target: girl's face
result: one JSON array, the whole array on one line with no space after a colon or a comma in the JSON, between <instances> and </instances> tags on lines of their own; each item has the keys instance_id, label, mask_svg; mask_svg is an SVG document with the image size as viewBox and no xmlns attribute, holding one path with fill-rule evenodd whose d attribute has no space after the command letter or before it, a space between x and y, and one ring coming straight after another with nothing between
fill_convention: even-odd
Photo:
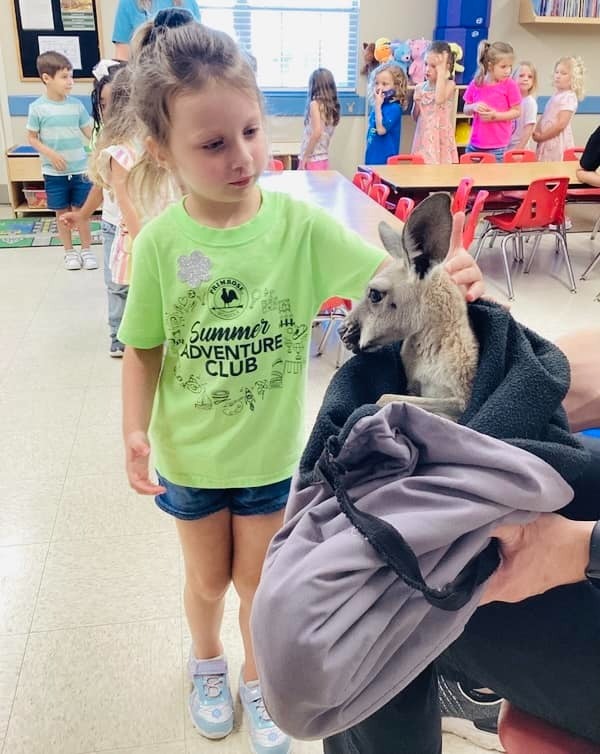
<instances>
[{"instance_id":1,"label":"girl's face","mask_svg":"<svg viewBox=\"0 0 600 754\"><path fill-rule=\"evenodd\" d=\"M157 156L165 161L189 190L196 202L209 216L223 209L223 204L252 203L256 198L256 181L267 166L268 154L262 114L258 101L252 94L246 94L220 82L212 82L199 91L180 95L173 100L169 113L171 124L169 143L165 149L157 148Z\"/></svg>"},{"instance_id":2,"label":"girl's face","mask_svg":"<svg viewBox=\"0 0 600 754\"><path fill-rule=\"evenodd\" d=\"M393 76L391 72L387 69L380 72L376 75L375 82L375 91L380 91L385 92L391 90L395 88Z\"/></svg>"},{"instance_id":3,"label":"girl's face","mask_svg":"<svg viewBox=\"0 0 600 754\"><path fill-rule=\"evenodd\" d=\"M560 91L571 90L571 69L564 63L558 63L554 70L553 81L555 88Z\"/></svg>"},{"instance_id":4,"label":"girl's face","mask_svg":"<svg viewBox=\"0 0 600 754\"><path fill-rule=\"evenodd\" d=\"M105 83L101 90L99 99L100 105L100 109L102 116L103 120L105 120L109 114L111 94L112 92L112 82L107 82L109 83Z\"/></svg>"},{"instance_id":5,"label":"girl's face","mask_svg":"<svg viewBox=\"0 0 600 754\"><path fill-rule=\"evenodd\" d=\"M518 73L517 82L521 92L524 96L528 94L531 90L533 86L534 82L534 78L533 74L531 70L528 66L520 66Z\"/></svg>"},{"instance_id":6,"label":"girl's face","mask_svg":"<svg viewBox=\"0 0 600 754\"><path fill-rule=\"evenodd\" d=\"M438 53L430 52L426 55L425 62L425 76L428 81L434 83L437 79L437 67L440 63L441 57Z\"/></svg>"},{"instance_id":7,"label":"girl's face","mask_svg":"<svg viewBox=\"0 0 600 754\"><path fill-rule=\"evenodd\" d=\"M512 57L506 56L500 58L493 64L489 63L489 71L493 80L499 82L508 79L512 72L512 64L513 62Z\"/></svg>"}]
</instances>

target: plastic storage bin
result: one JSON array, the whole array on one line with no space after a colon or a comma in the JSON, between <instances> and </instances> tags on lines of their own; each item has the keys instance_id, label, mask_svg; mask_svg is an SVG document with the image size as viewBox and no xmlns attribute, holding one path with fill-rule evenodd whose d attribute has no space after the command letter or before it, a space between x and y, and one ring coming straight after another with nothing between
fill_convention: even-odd
<instances>
[{"instance_id":1,"label":"plastic storage bin","mask_svg":"<svg viewBox=\"0 0 600 754\"><path fill-rule=\"evenodd\" d=\"M30 188L24 187L23 191L27 204L30 209L47 209L47 197L45 189L41 188Z\"/></svg>"},{"instance_id":2,"label":"plastic storage bin","mask_svg":"<svg viewBox=\"0 0 600 754\"><path fill-rule=\"evenodd\" d=\"M491 0L438 0L437 15L437 19L436 26L441 27L489 27L491 10Z\"/></svg>"},{"instance_id":3,"label":"plastic storage bin","mask_svg":"<svg viewBox=\"0 0 600 754\"><path fill-rule=\"evenodd\" d=\"M463 51L463 57L459 62L463 65L465 69L463 73L457 74L456 79L456 83L469 83L472 79L477 69L478 62L477 55L477 48L480 42L488 38L488 27L467 28L451 27L436 27L434 34L434 40L444 40L450 42L455 42L460 45Z\"/></svg>"}]
</instances>

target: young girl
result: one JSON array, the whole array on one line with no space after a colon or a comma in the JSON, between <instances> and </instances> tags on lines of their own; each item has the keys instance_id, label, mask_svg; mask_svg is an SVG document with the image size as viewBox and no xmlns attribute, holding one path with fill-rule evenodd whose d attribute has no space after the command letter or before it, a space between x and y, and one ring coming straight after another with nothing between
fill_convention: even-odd
<instances>
[{"instance_id":1,"label":"young girl","mask_svg":"<svg viewBox=\"0 0 600 754\"><path fill-rule=\"evenodd\" d=\"M561 161L565 150L574 146L574 142L571 124L572 118L578 107L578 102L584 98L584 67L581 59L573 57L562 57L557 62L554 68L553 81L555 92L547 102L544 112L533 133L533 139L537 144L537 160L542 161Z\"/></svg>"},{"instance_id":2,"label":"young girl","mask_svg":"<svg viewBox=\"0 0 600 754\"><path fill-rule=\"evenodd\" d=\"M464 100L464 112L468 114L473 113L473 120L470 140L466 152L488 152L494 155L497 161L501 161L510 142L512 131L512 121L519 117L521 97L518 86L511 76L514 55L513 48L508 44L501 42L490 43L483 40L478 47L478 69L474 78L465 91Z\"/></svg>"},{"instance_id":3,"label":"young girl","mask_svg":"<svg viewBox=\"0 0 600 754\"><path fill-rule=\"evenodd\" d=\"M533 64L527 61L521 61L513 73L513 78L517 84L522 98L520 117L513 122L513 130L509 149L532 149L531 137L537 121L537 102L535 95L537 88L537 72Z\"/></svg>"},{"instance_id":4,"label":"young girl","mask_svg":"<svg viewBox=\"0 0 600 754\"><path fill-rule=\"evenodd\" d=\"M308 95L304 121L304 133L300 152L298 168L310 170L327 170L329 166L329 145L335 128L338 124L340 119L340 106L337 96L337 88L331 71L325 68L318 68L311 73L308 85Z\"/></svg>"},{"instance_id":5,"label":"young girl","mask_svg":"<svg viewBox=\"0 0 600 754\"><path fill-rule=\"evenodd\" d=\"M415 87L412 114L417 123L411 153L422 155L426 163L437 164L458 163L458 157L454 133L454 100L456 88L453 76L455 56L447 42L434 41L430 45L425 58L425 81Z\"/></svg>"},{"instance_id":6,"label":"young girl","mask_svg":"<svg viewBox=\"0 0 600 754\"><path fill-rule=\"evenodd\" d=\"M158 506L175 518L185 563L184 603L192 639L188 670L192 686L188 707L195 726L207 738L224 738L233 728L233 705L220 631L226 590L232 580L240 599L239 617L245 657L238 687L253 749L258 754L284 754L290 750L290 739L276 727L265 709L257 676L249 627L250 612L268 543L281 525L291 477L302 449L306 373L311 323L322 301L335 294L355 299L386 256L312 205L258 188L257 180L268 163L264 105L248 60L227 35L195 23L175 29L158 29L150 23L143 31L147 39L135 65L134 104L151 157L177 174L190 193L144 227L134 243L132 281L119 337L127 344L123 372L123 422L127 473L131 486L141 494L155 495ZM465 252L455 259L469 283L481 278L477 268ZM159 480L157 485L149 479L149 427Z\"/></svg>"},{"instance_id":7,"label":"young girl","mask_svg":"<svg viewBox=\"0 0 600 754\"><path fill-rule=\"evenodd\" d=\"M368 92L368 99L371 106L366 141L365 164L386 164L388 157L398 154L401 134L401 122L403 109L406 107L408 82L404 70L397 63L387 62L380 65L372 71L369 81Z\"/></svg>"},{"instance_id":8,"label":"young girl","mask_svg":"<svg viewBox=\"0 0 600 754\"><path fill-rule=\"evenodd\" d=\"M110 344L109 356L114 357L122 357L124 349L117 337L117 333L123 314L128 287L113 282L110 270L110 255L119 221L119 210L109 191L94 184L84 204L79 210L66 213L60 218L72 229L88 222L96 209L102 204L101 226L104 257L104 280L107 291ZM102 128L103 121L109 114L113 81L116 75L127 63L103 58L93 69L94 82L91 95L92 113L94 124L92 134L92 147L94 147Z\"/></svg>"}]
</instances>

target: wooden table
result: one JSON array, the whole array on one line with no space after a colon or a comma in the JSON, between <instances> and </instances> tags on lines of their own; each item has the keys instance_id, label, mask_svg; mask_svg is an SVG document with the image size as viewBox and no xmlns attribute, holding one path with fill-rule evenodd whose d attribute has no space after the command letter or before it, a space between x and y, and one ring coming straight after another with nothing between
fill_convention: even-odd
<instances>
[{"instance_id":1,"label":"wooden table","mask_svg":"<svg viewBox=\"0 0 600 754\"><path fill-rule=\"evenodd\" d=\"M378 204L337 171L282 171L266 173L260 178L260 185L269 190L288 193L296 198L314 203L328 212L346 227L356 232L368 241L376 245L381 246L377 229L379 222L383 220L399 230L404 226L394 215Z\"/></svg>"},{"instance_id":2,"label":"wooden table","mask_svg":"<svg viewBox=\"0 0 600 754\"><path fill-rule=\"evenodd\" d=\"M526 189L532 181L539 178L568 176L570 188L585 186L577 178L575 174L580 164L576 161L556 162L452 164L453 165L361 165L358 170L375 172L384 182L398 192L421 190L431 191L442 190L455 190L462 177L469 177L473 179L475 189Z\"/></svg>"}]
</instances>

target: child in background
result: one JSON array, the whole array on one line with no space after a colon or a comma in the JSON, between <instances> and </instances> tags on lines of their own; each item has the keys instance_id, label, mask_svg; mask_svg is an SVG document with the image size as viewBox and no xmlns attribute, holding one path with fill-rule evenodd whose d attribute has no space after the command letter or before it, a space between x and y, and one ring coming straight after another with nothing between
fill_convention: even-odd
<instances>
[{"instance_id":1,"label":"child in background","mask_svg":"<svg viewBox=\"0 0 600 754\"><path fill-rule=\"evenodd\" d=\"M340 105L338 100L336 84L331 71L325 68L318 68L311 73L308 85L308 94L304 122L304 133L300 152L298 168L309 170L329 170L329 145L334 131L340 120Z\"/></svg>"},{"instance_id":2,"label":"child in background","mask_svg":"<svg viewBox=\"0 0 600 754\"><path fill-rule=\"evenodd\" d=\"M107 292L109 334L111 339L109 354L113 358L122 357L124 348L117 338L117 333L123 314L127 293L127 287L113 282L110 269L110 254L120 219L119 209L109 190L94 184L83 206L78 210L67 213L60 218L70 228L79 227L90 220L93 213L102 205L101 225L104 257L104 280ZM91 97L94 124L92 136L92 147L94 147L100 133L103 121L109 113L113 80L116 74L127 63L103 58L92 70L94 81Z\"/></svg>"},{"instance_id":3,"label":"child in background","mask_svg":"<svg viewBox=\"0 0 600 754\"><path fill-rule=\"evenodd\" d=\"M542 161L561 161L565 150L574 147L574 141L571 124L572 118L578 107L578 102L584 98L584 67L581 59L573 57L562 57L557 62L554 68L553 81L555 92L547 103L542 116L534 130L532 138L537 144L537 160Z\"/></svg>"},{"instance_id":4,"label":"child in background","mask_svg":"<svg viewBox=\"0 0 600 754\"><path fill-rule=\"evenodd\" d=\"M374 69L370 75L368 89L368 99L371 106L366 141L365 164L386 164L388 158L399 153L402 113L407 103L408 80L402 67L393 62L386 62Z\"/></svg>"},{"instance_id":5,"label":"child in background","mask_svg":"<svg viewBox=\"0 0 600 754\"><path fill-rule=\"evenodd\" d=\"M507 43L482 41L478 47L478 69L474 78L465 91L464 100L464 113L473 114L473 119L470 140L466 152L487 152L493 154L497 161L502 161L504 153L509 145L512 133L512 121L520 116L521 95L518 86L511 76L514 54L513 48Z\"/></svg>"},{"instance_id":6,"label":"child in background","mask_svg":"<svg viewBox=\"0 0 600 754\"><path fill-rule=\"evenodd\" d=\"M434 41L430 45L425 57L425 81L415 87L412 114L417 123L411 153L421 155L427 164L446 164L459 162L454 132L454 101L456 86L453 77L455 56L447 42Z\"/></svg>"},{"instance_id":7,"label":"child in background","mask_svg":"<svg viewBox=\"0 0 600 754\"><path fill-rule=\"evenodd\" d=\"M238 688L255 754L288 754L291 740L275 726L263 704L250 636L250 613L268 544L282 523L291 478L303 446L303 417L311 323L322 302L333 295L356 298L387 255L347 230L323 210L285 194L261 190L257 182L268 161L263 101L248 60L229 36L195 23L173 29L161 28L156 21L141 28L142 46L134 67L133 102L148 149L138 164L139 169L151 157L178 176L190 193L145 226L135 240L133 274L119 338L127 344L123 368L123 424L127 473L131 486L140 494L155 495L158 506L175 518L185 563L184 603L192 638L188 669L191 686L188 709L199 733L213 739L226 737L233 729L233 704L220 632L225 594L232 580L240 599L239 617L245 658ZM455 258L471 283L481 275L465 251ZM159 480L157 485L149 476L149 424Z\"/></svg>"},{"instance_id":8,"label":"child in background","mask_svg":"<svg viewBox=\"0 0 600 754\"><path fill-rule=\"evenodd\" d=\"M57 229L64 248L64 265L67 270L98 269L97 259L91 249L91 229L89 223L82 223L80 228L81 252L74 251L71 230L61 220L61 216L70 210L83 205L91 188L91 183L86 179L87 161L82 134L89 140L92 134L90 117L79 99L69 96L73 86L73 70L70 61L59 52L49 51L38 55L36 63L38 72L46 88L46 94L33 102L29 107L27 123L28 141L40 154L44 181L49 209L56 210Z\"/></svg>"},{"instance_id":9,"label":"child in background","mask_svg":"<svg viewBox=\"0 0 600 754\"><path fill-rule=\"evenodd\" d=\"M528 61L521 61L516 68L512 76L519 88L521 95L521 110L519 118L513 121L513 132L509 146L511 150L516 149L520 150L532 148L531 137L537 121L538 110L535 95L538 85L536 68Z\"/></svg>"}]
</instances>

